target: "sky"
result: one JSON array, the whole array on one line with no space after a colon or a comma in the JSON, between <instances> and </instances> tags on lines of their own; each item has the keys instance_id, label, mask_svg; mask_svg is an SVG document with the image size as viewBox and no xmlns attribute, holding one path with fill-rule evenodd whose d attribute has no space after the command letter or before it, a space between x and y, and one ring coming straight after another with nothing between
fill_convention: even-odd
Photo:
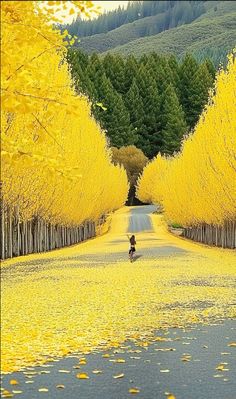
<instances>
[{"instance_id":1,"label":"sky","mask_svg":"<svg viewBox=\"0 0 236 399\"><path fill-rule=\"evenodd\" d=\"M117 0L109 1L96 1L97 0L93 1L94 6L98 6L102 9L100 9L101 13L105 13L104 12L113 10L119 7L119 6L124 7L122 6L127 6L128 2L129 1L121 1ZM64 20L65 23L70 23L73 21L74 17L74 15L70 16L69 14Z\"/></svg>"},{"instance_id":2,"label":"sky","mask_svg":"<svg viewBox=\"0 0 236 399\"><path fill-rule=\"evenodd\" d=\"M93 4L96 6L100 7L100 12L101 14L105 12L114 10L118 8L119 6L123 7L127 6L129 1L122 1L118 0L108 1L100 1L92 0ZM69 7L67 11L63 10L56 12L55 11L55 16L59 18L61 23L72 23L72 21L76 18L76 14L74 14L70 15L69 12L70 8ZM44 8L47 2L42 1L39 3L40 7ZM82 16L83 20L84 18L88 19L86 17ZM93 15L96 17L96 14ZM73 6L72 4L72 8L74 8ZM93 18L92 14L91 17Z\"/></svg>"},{"instance_id":3,"label":"sky","mask_svg":"<svg viewBox=\"0 0 236 399\"><path fill-rule=\"evenodd\" d=\"M118 8L119 4L122 8L122 6L127 6L128 2L129 1L93 1L94 4L99 6L101 7L101 11L110 11L115 9Z\"/></svg>"}]
</instances>

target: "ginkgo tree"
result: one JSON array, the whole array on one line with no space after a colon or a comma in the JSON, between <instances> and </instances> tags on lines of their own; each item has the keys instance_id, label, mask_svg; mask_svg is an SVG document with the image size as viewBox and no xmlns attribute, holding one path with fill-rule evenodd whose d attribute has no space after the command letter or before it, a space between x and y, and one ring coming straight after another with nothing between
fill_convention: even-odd
<instances>
[{"instance_id":1,"label":"ginkgo tree","mask_svg":"<svg viewBox=\"0 0 236 399\"><path fill-rule=\"evenodd\" d=\"M1 51L2 86L1 90L2 98L2 191L3 209L9 209L14 213L16 209L21 220L28 220L36 216L55 224L75 226L86 220L96 220L103 214L118 208L125 202L128 190L128 183L126 173L122 167L113 165L105 134L92 117L89 103L86 97L76 94L68 65L65 60L66 46L69 39L67 32L62 33L53 26L51 22L58 22L58 17L63 12L88 14L95 11L91 1L53 1L43 2L1 1L2 40Z\"/></svg>"},{"instance_id":2,"label":"ginkgo tree","mask_svg":"<svg viewBox=\"0 0 236 399\"><path fill-rule=\"evenodd\" d=\"M171 222L175 222L187 227L208 225L223 228L225 232L222 236L222 245L226 246L224 238L228 236L230 247L235 247L236 193L235 177L236 173L236 118L235 114L236 104L236 65L234 53L229 56L228 68L219 71L214 89L210 95L209 102L192 134L183 141L182 150L173 157L163 157L159 155L145 167L143 174L138 183L137 194L141 200L156 203L161 203L164 207L166 219ZM212 234L217 234L218 230L211 229ZM217 236L212 241L217 243Z\"/></svg>"}]
</instances>

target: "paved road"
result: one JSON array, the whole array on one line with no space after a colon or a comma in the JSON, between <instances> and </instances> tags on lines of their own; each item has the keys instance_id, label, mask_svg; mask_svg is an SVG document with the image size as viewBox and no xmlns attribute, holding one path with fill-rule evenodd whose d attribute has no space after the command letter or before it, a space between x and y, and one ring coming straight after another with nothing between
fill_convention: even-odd
<instances>
[{"instance_id":1,"label":"paved road","mask_svg":"<svg viewBox=\"0 0 236 399\"><path fill-rule=\"evenodd\" d=\"M162 331L157 331L157 335L167 338L171 341L157 342L146 348L134 346L131 342L126 342L123 348L119 349L119 354L113 351L105 352L111 356L107 358L102 357L102 352L86 356L87 364L78 369L73 368L78 364L78 358L70 357L49 364L44 367L37 367L26 370L25 374L17 372L3 377L3 388L11 390L12 386L8 383L11 379L15 379L20 383L13 388L24 392L15 397L27 399L49 398L54 399L125 399L133 396L128 392L133 386L141 391L135 396L141 399L166 399L165 393L170 392L174 394L177 399L236 399L236 382L235 378L236 362L236 348L227 345L235 339L236 333L236 321L229 321L213 326L197 326L185 330L171 329L167 335ZM86 372L90 379L80 380L75 376L79 372ZM225 371L216 370L217 366L223 363ZM115 359L123 359L126 363L116 363ZM114 379L115 375L125 374L122 378ZM49 392L39 392L39 388L46 388ZM102 374L94 374L93 370L100 370ZM64 389L56 388L57 385L64 385Z\"/></svg>"},{"instance_id":2,"label":"paved road","mask_svg":"<svg viewBox=\"0 0 236 399\"><path fill-rule=\"evenodd\" d=\"M195 325L185 330L177 328L166 330L156 331L156 336L168 339L163 341L159 340L148 346L135 346L133 342L128 341L120 348L106 352L107 357L103 357L103 352L94 353L86 356L86 364L81 365L79 369L75 367L82 355L76 354L59 359L40 367L30 367L21 372L3 375L3 388L13 392L15 398L36 399L41 398L54 399L124 399L132 397L129 388L136 388L140 391L135 396L144 399L163 399L167 397L167 392L173 393L177 399L236 399L236 381L235 377L236 363L236 347L228 345L236 340L236 320L218 320L216 325L207 326ZM95 250L97 239L93 241L93 251L89 252L89 245L86 252L62 257L64 264L59 263L55 253L55 258L45 256L42 263L42 256L27 262L23 261L3 269L2 277L6 280L11 280L11 285L24 278L26 268L28 273L34 275L43 269L63 269L67 260L71 267L80 268L83 264L96 268L104 263L115 264L127 258L127 252L123 249L117 252L117 248L124 248L128 242L124 232L119 237L107 235L107 245L111 249L109 253L100 252ZM149 214L156 208L150 206L131 208L127 229L129 233L136 233L138 237L138 256L136 261L140 262L143 258L148 259L182 256L189 255L188 250L177 244L175 240L167 240L155 234ZM90 378L82 380L75 376L79 373L85 372ZM13 379L17 380L19 384L14 386L8 383ZM219 365L224 370L216 370ZM92 373L98 369L102 373ZM138 235L145 230L145 235ZM58 389L57 385L65 386ZM113 377L124 374L119 378Z\"/></svg>"},{"instance_id":3,"label":"paved road","mask_svg":"<svg viewBox=\"0 0 236 399\"><path fill-rule=\"evenodd\" d=\"M129 220L128 232L133 233L144 232L153 232L153 228L149 214L150 214L155 211L156 207L151 205L147 205L149 206L136 207L132 209L131 208Z\"/></svg>"}]
</instances>

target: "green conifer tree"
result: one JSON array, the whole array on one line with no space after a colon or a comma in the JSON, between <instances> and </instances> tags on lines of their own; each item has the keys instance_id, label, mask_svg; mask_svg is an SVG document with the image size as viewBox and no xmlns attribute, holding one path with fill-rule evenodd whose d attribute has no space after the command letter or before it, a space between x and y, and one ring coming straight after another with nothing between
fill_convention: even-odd
<instances>
[{"instance_id":1,"label":"green conifer tree","mask_svg":"<svg viewBox=\"0 0 236 399\"><path fill-rule=\"evenodd\" d=\"M192 113L191 118L192 116L191 123L193 127L197 122L202 111L204 107L207 103L209 94L209 89L212 87L213 83L213 79L211 74L210 73L206 63L202 63L199 67L193 78L193 91L191 99L192 107Z\"/></svg>"},{"instance_id":2,"label":"green conifer tree","mask_svg":"<svg viewBox=\"0 0 236 399\"><path fill-rule=\"evenodd\" d=\"M144 126L144 109L142 101L136 81L135 77L129 90L125 96L124 99L127 110L128 109L130 115L130 119L132 126L132 130L136 132L135 133L139 135L142 134Z\"/></svg>"},{"instance_id":3,"label":"green conifer tree","mask_svg":"<svg viewBox=\"0 0 236 399\"><path fill-rule=\"evenodd\" d=\"M193 92L194 91L193 86L193 78L198 69L198 65L194 57L187 53L180 68L180 81L179 86L181 102L184 111L187 124L192 129L194 125L194 119L193 114L195 114L193 107L194 107L192 100Z\"/></svg>"},{"instance_id":4,"label":"green conifer tree","mask_svg":"<svg viewBox=\"0 0 236 399\"><path fill-rule=\"evenodd\" d=\"M112 84L112 85L117 92L123 94L125 91L125 84L124 71L125 67L123 58L121 57L122 56L109 54L104 57L103 64L106 75L110 80Z\"/></svg>"},{"instance_id":5,"label":"green conifer tree","mask_svg":"<svg viewBox=\"0 0 236 399\"><path fill-rule=\"evenodd\" d=\"M154 156L159 150L162 141L160 133L160 98L156 84L155 80L151 75L148 69L148 65L141 65L139 71L138 79L137 83L142 100L144 113L143 124L143 131L139 139L138 144L139 148L141 148L146 155L150 157Z\"/></svg>"},{"instance_id":6,"label":"green conifer tree","mask_svg":"<svg viewBox=\"0 0 236 399\"><path fill-rule=\"evenodd\" d=\"M216 73L216 70L213 63L212 62L208 57L204 62L206 65L210 74L212 77L213 81L214 81Z\"/></svg>"},{"instance_id":7,"label":"green conifer tree","mask_svg":"<svg viewBox=\"0 0 236 399\"><path fill-rule=\"evenodd\" d=\"M101 81L99 101L94 105L94 113L97 120L100 121L102 128L106 131L108 136L110 140L111 145L118 147L135 143L137 140L137 136L135 132L131 131L131 126L129 113L125 106L121 95L116 92L113 87L109 79L108 79L104 73Z\"/></svg>"},{"instance_id":8,"label":"green conifer tree","mask_svg":"<svg viewBox=\"0 0 236 399\"><path fill-rule=\"evenodd\" d=\"M125 83L124 81L125 89L126 94L130 88L134 78L137 78L139 65L136 59L133 55L129 55L125 64L124 77Z\"/></svg>"},{"instance_id":9,"label":"green conifer tree","mask_svg":"<svg viewBox=\"0 0 236 399\"><path fill-rule=\"evenodd\" d=\"M175 152L180 150L181 145L181 141L183 137L187 130L187 127L184 116L184 113L180 104L174 88L170 83L162 97L161 113L162 133L162 144L161 153L172 154Z\"/></svg>"}]
</instances>

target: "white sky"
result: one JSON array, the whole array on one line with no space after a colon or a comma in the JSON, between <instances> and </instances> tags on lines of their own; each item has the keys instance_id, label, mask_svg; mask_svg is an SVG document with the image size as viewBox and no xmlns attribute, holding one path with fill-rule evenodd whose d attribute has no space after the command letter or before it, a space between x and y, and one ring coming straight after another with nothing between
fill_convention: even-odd
<instances>
[{"instance_id":1,"label":"white sky","mask_svg":"<svg viewBox=\"0 0 236 399\"><path fill-rule=\"evenodd\" d=\"M100 6L103 12L104 11L108 11L116 9L120 4L121 8L122 6L126 6L128 3L128 1L118 1L114 0L116 1L93 1L94 4Z\"/></svg>"},{"instance_id":2,"label":"white sky","mask_svg":"<svg viewBox=\"0 0 236 399\"><path fill-rule=\"evenodd\" d=\"M105 13L104 12L113 10L119 7L119 6L124 7L122 6L127 6L128 2L129 1L121 1L117 0L109 1L94 1L92 0L95 6L99 6L101 9L100 8L101 13ZM64 18L63 22L66 23L70 23L75 19L75 15L68 15L68 17ZM58 15L60 15L59 13Z\"/></svg>"},{"instance_id":3,"label":"white sky","mask_svg":"<svg viewBox=\"0 0 236 399\"><path fill-rule=\"evenodd\" d=\"M102 1L92 0L94 5L100 7L100 12L101 14L107 11L115 10L116 9L120 6L122 7L126 7L128 5L128 1L112 0L114 1ZM54 13L59 18L61 23L70 23L76 18L76 14L69 15L69 11L70 9L69 6L67 11L63 10ZM41 0L39 4L43 9L46 3L45 1ZM87 19L86 17L82 16L83 19ZM96 14L94 14L94 18L96 18ZM72 4L72 8L74 8L73 6ZM91 17L93 18L92 14Z\"/></svg>"}]
</instances>

